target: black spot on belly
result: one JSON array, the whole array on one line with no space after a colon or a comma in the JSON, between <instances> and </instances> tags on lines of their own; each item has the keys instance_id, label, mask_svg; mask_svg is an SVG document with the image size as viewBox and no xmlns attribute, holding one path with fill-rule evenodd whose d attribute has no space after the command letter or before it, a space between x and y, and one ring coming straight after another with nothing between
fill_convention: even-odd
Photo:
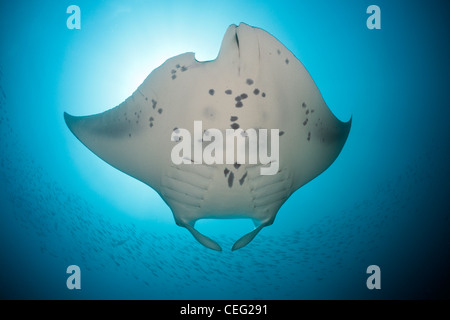
<instances>
[{"instance_id":1,"label":"black spot on belly","mask_svg":"<svg viewBox=\"0 0 450 320\"><path fill-rule=\"evenodd\" d=\"M153 98L152 101L152 108L155 109L157 104L157 100L156 102Z\"/></svg>"},{"instance_id":2,"label":"black spot on belly","mask_svg":"<svg viewBox=\"0 0 450 320\"><path fill-rule=\"evenodd\" d=\"M245 173L241 178L239 181L239 184L242 186L247 175L247 172L245 172Z\"/></svg>"},{"instance_id":3,"label":"black spot on belly","mask_svg":"<svg viewBox=\"0 0 450 320\"><path fill-rule=\"evenodd\" d=\"M306 103L304 101L302 104L303 109L304 108L306 108Z\"/></svg>"},{"instance_id":4,"label":"black spot on belly","mask_svg":"<svg viewBox=\"0 0 450 320\"><path fill-rule=\"evenodd\" d=\"M177 63L176 68L180 68L180 65L178 64Z\"/></svg>"},{"instance_id":5,"label":"black spot on belly","mask_svg":"<svg viewBox=\"0 0 450 320\"><path fill-rule=\"evenodd\" d=\"M286 59L285 62L287 64L289 64L289 59Z\"/></svg>"},{"instance_id":6,"label":"black spot on belly","mask_svg":"<svg viewBox=\"0 0 450 320\"><path fill-rule=\"evenodd\" d=\"M231 116L230 121L234 122L234 121L238 120L238 117L236 116Z\"/></svg>"},{"instance_id":7,"label":"black spot on belly","mask_svg":"<svg viewBox=\"0 0 450 320\"><path fill-rule=\"evenodd\" d=\"M232 94L232 90L229 90L229 89L225 91L225 94L230 95Z\"/></svg>"},{"instance_id":8,"label":"black spot on belly","mask_svg":"<svg viewBox=\"0 0 450 320\"><path fill-rule=\"evenodd\" d=\"M174 73L171 78L172 78L172 80L176 79L176 75Z\"/></svg>"},{"instance_id":9,"label":"black spot on belly","mask_svg":"<svg viewBox=\"0 0 450 320\"><path fill-rule=\"evenodd\" d=\"M282 136L284 133L284 131L280 131L279 134L279 136Z\"/></svg>"},{"instance_id":10,"label":"black spot on belly","mask_svg":"<svg viewBox=\"0 0 450 320\"><path fill-rule=\"evenodd\" d=\"M249 79L246 80L246 83L249 85L251 85L255 82L253 80L249 78Z\"/></svg>"},{"instance_id":11,"label":"black spot on belly","mask_svg":"<svg viewBox=\"0 0 450 320\"><path fill-rule=\"evenodd\" d=\"M281 52L278 48L277 50L277 54L280 55L281 53Z\"/></svg>"},{"instance_id":12,"label":"black spot on belly","mask_svg":"<svg viewBox=\"0 0 450 320\"><path fill-rule=\"evenodd\" d=\"M262 94L263 99L265 96L266 98L266 95L264 91Z\"/></svg>"},{"instance_id":13,"label":"black spot on belly","mask_svg":"<svg viewBox=\"0 0 450 320\"><path fill-rule=\"evenodd\" d=\"M256 96L257 95L260 93L260 90L256 88L256 90L255 88L253 92Z\"/></svg>"},{"instance_id":14,"label":"black spot on belly","mask_svg":"<svg viewBox=\"0 0 450 320\"><path fill-rule=\"evenodd\" d=\"M173 68L171 71L172 74L175 74L176 72L175 68L174 70Z\"/></svg>"},{"instance_id":15,"label":"black spot on belly","mask_svg":"<svg viewBox=\"0 0 450 320\"><path fill-rule=\"evenodd\" d=\"M231 128L235 130L239 128L240 127L239 124L235 123L232 123L231 126Z\"/></svg>"},{"instance_id":16,"label":"black spot on belly","mask_svg":"<svg viewBox=\"0 0 450 320\"><path fill-rule=\"evenodd\" d=\"M158 108L158 113L161 114L163 110L160 108L159 110Z\"/></svg>"},{"instance_id":17,"label":"black spot on belly","mask_svg":"<svg viewBox=\"0 0 450 320\"><path fill-rule=\"evenodd\" d=\"M234 176L233 172L230 172L229 176L228 177L228 186L231 188L233 184Z\"/></svg>"},{"instance_id":18,"label":"black spot on belly","mask_svg":"<svg viewBox=\"0 0 450 320\"><path fill-rule=\"evenodd\" d=\"M241 99L245 99L249 96L245 93L243 93L240 95Z\"/></svg>"},{"instance_id":19,"label":"black spot on belly","mask_svg":"<svg viewBox=\"0 0 450 320\"><path fill-rule=\"evenodd\" d=\"M308 132L307 140L310 141L311 136L311 132Z\"/></svg>"},{"instance_id":20,"label":"black spot on belly","mask_svg":"<svg viewBox=\"0 0 450 320\"><path fill-rule=\"evenodd\" d=\"M183 66L182 65L181 70L183 72L187 70L187 67Z\"/></svg>"},{"instance_id":21,"label":"black spot on belly","mask_svg":"<svg viewBox=\"0 0 450 320\"><path fill-rule=\"evenodd\" d=\"M215 92L214 89L210 89L209 92L210 95L213 96Z\"/></svg>"},{"instance_id":22,"label":"black spot on belly","mask_svg":"<svg viewBox=\"0 0 450 320\"><path fill-rule=\"evenodd\" d=\"M308 122L308 119L307 117L303 123L304 127Z\"/></svg>"},{"instance_id":23,"label":"black spot on belly","mask_svg":"<svg viewBox=\"0 0 450 320\"><path fill-rule=\"evenodd\" d=\"M234 168L236 169L240 169L238 168L242 165L238 163L234 163Z\"/></svg>"},{"instance_id":24,"label":"black spot on belly","mask_svg":"<svg viewBox=\"0 0 450 320\"><path fill-rule=\"evenodd\" d=\"M244 104L240 101L238 101L235 106L237 108L241 108L243 105Z\"/></svg>"},{"instance_id":25,"label":"black spot on belly","mask_svg":"<svg viewBox=\"0 0 450 320\"><path fill-rule=\"evenodd\" d=\"M307 109L305 113L307 116L309 113L309 109Z\"/></svg>"},{"instance_id":26,"label":"black spot on belly","mask_svg":"<svg viewBox=\"0 0 450 320\"><path fill-rule=\"evenodd\" d=\"M235 101L241 101L241 96L236 96L235 99Z\"/></svg>"},{"instance_id":27,"label":"black spot on belly","mask_svg":"<svg viewBox=\"0 0 450 320\"><path fill-rule=\"evenodd\" d=\"M226 168L225 167L224 172L225 178L227 176L230 171Z\"/></svg>"}]
</instances>

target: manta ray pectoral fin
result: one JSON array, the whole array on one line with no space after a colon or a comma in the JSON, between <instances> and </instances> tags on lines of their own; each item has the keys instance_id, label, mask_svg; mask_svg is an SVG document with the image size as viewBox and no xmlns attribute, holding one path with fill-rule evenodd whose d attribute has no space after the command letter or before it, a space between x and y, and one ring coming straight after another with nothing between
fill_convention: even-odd
<instances>
[{"instance_id":1,"label":"manta ray pectoral fin","mask_svg":"<svg viewBox=\"0 0 450 320\"><path fill-rule=\"evenodd\" d=\"M133 177L150 184L154 181L158 181L158 169L148 170L149 167L157 168L157 160L149 150L153 150L158 140L153 135L148 135L141 125L135 118L138 119L139 111L137 112L132 121L126 117L127 111L120 109L130 107L135 99L130 98L117 107L103 113L89 116L74 116L64 113L64 118L68 128L83 144L95 154L112 166ZM144 140L146 144L144 149L142 146Z\"/></svg>"},{"instance_id":2,"label":"manta ray pectoral fin","mask_svg":"<svg viewBox=\"0 0 450 320\"><path fill-rule=\"evenodd\" d=\"M202 234L194 228L194 223L184 223L179 225L182 226L189 230L196 240L206 247L210 249L218 251L222 251L222 249L217 242Z\"/></svg>"}]
</instances>

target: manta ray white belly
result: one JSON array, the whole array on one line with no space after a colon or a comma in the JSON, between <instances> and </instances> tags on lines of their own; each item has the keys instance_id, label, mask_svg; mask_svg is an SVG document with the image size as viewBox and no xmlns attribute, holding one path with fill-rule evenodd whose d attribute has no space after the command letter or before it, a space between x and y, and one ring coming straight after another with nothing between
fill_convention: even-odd
<instances>
[{"instance_id":1,"label":"manta ray white belly","mask_svg":"<svg viewBox=\"0 0 450 320\"><path fill-rule=\"evenodd\" d=\"M170 59L153 71L136 91L120 105L101 114L83 117L75 117L65 114L66 123L77 138L97 155L116 168L140 180L156 190L171 208L177 224L188 229L199 242L211 249L222 250L216 242L197 231L194 227L196 220L204 218L251 218L255 223L255 229L236 241L232 249L238 249L248 244L263 227L272 224L280 207L293 192L328 168L340 153L349 133L351 122L342 123L330 111L309 74L299 60L275 38L263 30L242 24L230 26L225 34L218 59L207 62L197 62L191 52ZM225 135L226 129L241 130L245 133L251 129L276 129L279 152L278 158L268 163L249 163L250 154L245 156L246 161L224 161L212 163L199 163L188 157L179 164L175 164L171 155L174 148L183 139L173 139L173 135L183 129L192 130L195 121L201 121L204 128L214 128ZM274 174L261 175L261 168L276 165ZM212 143L201 139L190 144L200 143L203 151ZM233 147L237 158L242 150Z\"/></svg>"}]
</instances>

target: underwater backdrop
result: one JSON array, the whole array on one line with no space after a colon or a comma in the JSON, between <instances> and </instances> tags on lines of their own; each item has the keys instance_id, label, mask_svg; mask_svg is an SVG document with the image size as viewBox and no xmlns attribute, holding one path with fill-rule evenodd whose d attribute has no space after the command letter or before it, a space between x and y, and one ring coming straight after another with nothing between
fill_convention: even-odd
<instances>
[{"instance_id":1,"label":"underwater backdrop","mask_svg":"<svg viewBox=\"0 0 450 320\"><path fill-rule=\"evenodd\" d=\"M0 1L0 299L400 299L449 298L450 236L449 173L450 147L450 40L447 1L233 1L118 1ZM233 252L229 250L236 239L253 228L249 220L201 220L196 227L223 245L224 252L212 251L199 244L186 230L175 225L171 211L154 190L108 165L83 146L64 124L63 111L78 115L99 113L118 105L138 87L151 71L170 57L186 52L195 52L198 61L215 60L227 26L241 22L264 29L281 41L306 67L333 113L341 120L353 119L350 135L340 155L328 170L293 194L281 208L273 225L263 230L248 246ZM69 265L78 265L81 271L81 290L69 290L66 284ZM366 22L371 14L365 11L373 3L381 9L381 29L368 29ZM370 264L380 267L381 289L369 290L366 283ZM80 29L67 28L72 12L66 13L70 4L80 7Z\"/></svg>"}]
</instances>

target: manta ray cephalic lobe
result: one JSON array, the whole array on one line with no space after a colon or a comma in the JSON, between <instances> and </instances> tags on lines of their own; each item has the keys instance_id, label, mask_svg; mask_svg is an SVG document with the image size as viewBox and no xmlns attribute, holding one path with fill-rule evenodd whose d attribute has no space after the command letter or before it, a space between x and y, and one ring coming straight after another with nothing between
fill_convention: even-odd
<instances>
[{"instance_id":1,"label":"manta ray cephalic lobe","mask_svg":"<svg viewBox=\"0 0 450 320\"><path fill-rule=\"evenodd\" d=\"M89 149L109 164L148 185L158 192L171 209L177 225L187 228L199 242L210 249L222 250L218 243L196 230L195 221L206 218L249 218L254 221L255 229L238 239L231 249L236 250L248 244L262 228L272 224L279 209L292 193L327 169L338 156L349 134L352 120L346 123L339 121L328 108L310 75L298 59L274 37L263 30L242 23L238 26L232 24L225 33L218 57L214 61L198 62L192 53L185 53L169 59L153 71L129 98L114 108L97 115L77 117L64 113L66 124L74 135ZM271 151L271 157L261 158L265 151ZM214 160L207 161L205 154ZM202 154L205 161L198 161ZM193 146L187 150L181 146ZM174 162L174 154L180 157ZM263 174L263 170L275 172Z\"/></svg>"}]
</instances>

